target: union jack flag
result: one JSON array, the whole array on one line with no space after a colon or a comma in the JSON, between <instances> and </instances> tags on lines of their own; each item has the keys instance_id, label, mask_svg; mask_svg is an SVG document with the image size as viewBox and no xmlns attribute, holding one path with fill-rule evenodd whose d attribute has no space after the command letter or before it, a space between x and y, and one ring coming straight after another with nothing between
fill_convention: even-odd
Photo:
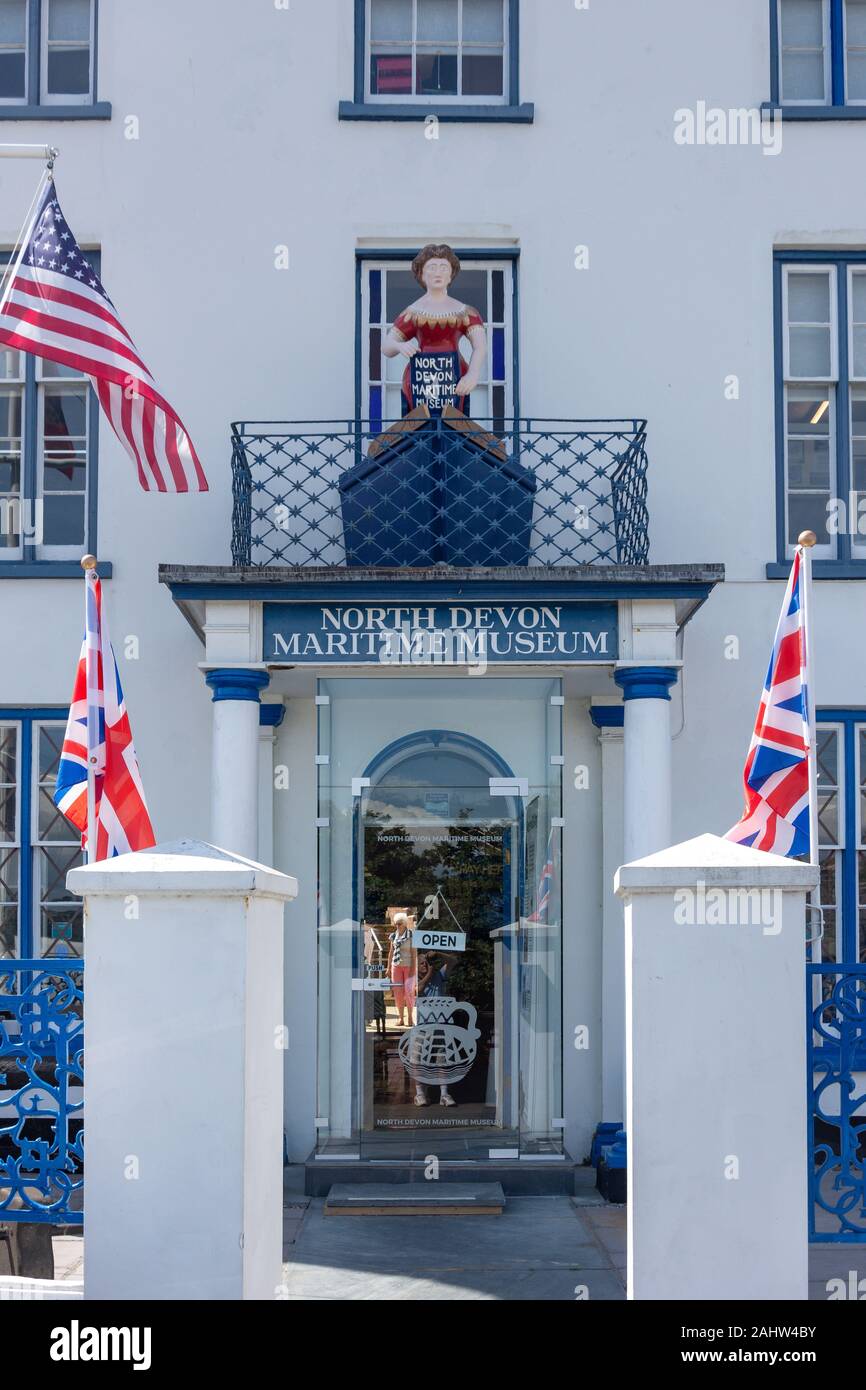
<instances>
[{"instance_id":1,"label":"union jack flag","mask_svg":"<svg viewBox=\"0 0 866 1390\"><path fill-rule=\"evenodd\" d=\"M801 579L803 558L798 548L786 590L768 670L743 775L746 805L743 817L724 837L735 842L793 858L810 852L809 803L809 757L811 744L806 635Z\"/></svg>"},{"instance_id":2,"label":"union jack flag","mask_svg":"<svg viewBox=\"0 0 866 1390\"><path fill-rule=\"evenodd\" d=\"M537 900L535 910L526 920L541 924L547 924L555 873L554 852L554 828L551 827L547 841L546 858L540 873L537 890Z\"/></svg>"},{"instance_id":3,"label":"union jack flag","mask_svg":"<svg viewBox=\"0 0 866 1390\"><path fill-rule=\"evenodd\" d=\"M95 862L123 853L153 847L155 839L149 817L116 662L103 610L101 584L94 570L86 571L86 625L53 798L60 811L82 832L82 847L88 849L89 838L87 780L89 763L95 772L95 824L94 853L87 858Z\"/></svg>"},{"instance_id":4,"label":"union jack flag","mask_svg":"<svg viewBox=\"0 0 866 1390\"><path fill-rule=\"evenodd\" d=\"M208 491L208 484L194 447L180 419L158 389L98 277L64 219L53 181L49 179L28 227L0 303L0 343L70 367L89 377L108 421L134 463L142 489L166 492Z\"/></svg>"}]
</instances>

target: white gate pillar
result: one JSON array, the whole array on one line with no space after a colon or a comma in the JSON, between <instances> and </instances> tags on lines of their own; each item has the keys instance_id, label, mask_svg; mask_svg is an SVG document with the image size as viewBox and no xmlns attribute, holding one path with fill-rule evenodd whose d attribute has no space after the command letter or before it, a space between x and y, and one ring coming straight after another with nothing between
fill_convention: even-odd
<instances>
[{"instance_id":1,"label":"white gate pillar","mask_svg":"<svg viewBox=\"0 0 866 1390\"><path fill-rule=\"evenodd\" d=\"M206 671L206 682L213 692L212 795L211 837L214 844L253 860L258 858L259 792L259 727L260 693L269 683L269 674L262 668L221 668Z\"/></svg>"},{"instance_id":2,"label":"white gate pillar","mask_svg":"<svg viewBox=\"0 0 866 1390\"><path fill-rule=\"evenodd\" d=\"M628 1297L661 1300L727 1300L806 1299L808 1286L806 1087L805 920L807 891L817 884L818 869L705 835L618 869L614 886L626 905L626 1098L628 1141Z\"/></svg>"},{"instance_id":3,"label":"white gate pillar","mask_svg":"<svg viewBox=\"0 0 866 1390\"><path fill-rule=\"evenodd\" d=\"M185 840L75 869L66 876L69 890L84 897L86 1066L84 1116L86 1154L84 1184L86 1223L85 1297L89 1299L180 1300L274 1299L281 1278L283 1117L283 909L298 893L295 879L201 842Z\"/></svg>"}]
</instances>

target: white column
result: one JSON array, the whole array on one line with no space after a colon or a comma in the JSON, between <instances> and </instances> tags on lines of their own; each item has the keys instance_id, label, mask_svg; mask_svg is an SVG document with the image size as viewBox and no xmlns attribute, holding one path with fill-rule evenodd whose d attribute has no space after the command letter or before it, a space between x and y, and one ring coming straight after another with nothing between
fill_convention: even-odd
<instances>
[{"instance_id":1,"label":"white column","mask_svg":"<svg viewBox=\"0 0 866 1390\"><path fill-rule=\"evenodd\" d=\"M670 688L678 679L678 668L665 666L627 666L616 669L615 680L624 692L624 855L628 862L669 846L671 838L671 775Z\"/></svg>"},{"instance_id":2,"label":"white column","mask_svg":"<svg viewBox=\"0 0 866 1390\"><path fill-rule=\"evenodd\" d=\"M593 723L599 730L602 772L602 869L604 889L602 904L602 1122L624 1125L625 1112L624 1081L625 1004L624 924L622 904L611 891L614 875L623 858L623 708L617 705L595 705L589 710Z\"/></svg>"},{"instance_id":3,"label":"white column","mask_svg":"<svg viewBox=\"0 0 866 1390\"><path fill-rule=\"evenodd\" d=\"M264 668L220 668L206 672L207 685L213 690L212 801L211 837L214 844L251 859L258 857L259 760L259 693L270 681Z\"/></svg>"},{"instance_id":4,"label":"white column","mask_svg":"<svg viewBox=\"0 0 866 1390\"><path fill-rule=\"evenodd\" d=\"M624 900L626 921L628 1200L628 1297L645 1300L800 1300L808 1297L806 1114L806 1018L803 962L806 892L817 883L818 869L706 835L620 868L615 889Z\"/></svg>"},{"instance_id":5,"label":"white column","mask_svg":"<svg viewBox=\"0 0 866 1390\"><path fill-rule=\"evenodd\" d=\"M258 857L262 863L274 863L274 748L276 740L276 729L282 724L285 713L285 706L282 702L261 704L259 714L258 789Z\"/></svg>"},{"instance_id":6,"label":"white column","mask_svg":"<svg viewBox=\"0 0 866 1390\"><path fill-rule=\"evenodd\" d=\"M84 1112L87 1154L84 1186L87 1238L85 1298L99 1300L274 1300L281 1285L283 1076L283 919L285 902L298 894L295 879L200 842L186 840L72 870L66 878L69 889L85 898L87 1067Z\"/></svg>"}]
</instances>

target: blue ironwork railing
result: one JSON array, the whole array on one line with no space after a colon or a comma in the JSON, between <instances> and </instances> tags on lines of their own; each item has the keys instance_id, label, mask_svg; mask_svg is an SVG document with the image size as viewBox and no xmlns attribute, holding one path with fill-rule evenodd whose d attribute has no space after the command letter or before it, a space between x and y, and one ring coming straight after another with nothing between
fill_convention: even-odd
<instances>
[{"instance_id":1,"label":"blue ironwork railing","mask_svg":"<svg viewBox=\"0 0 866 1390\"><path fill-rule=\"evenodd\" d=\"M646 422L642 420L578 421L519 419L471 422L453 412L440 417L379 423L328 422L236 423L232 425L232 561L236 566L391 567L618 564L639 566L648 563Z\"/></svg>"},{"instance_id":2,"label":"blue ironwork railing","mask_svg":"<svg viewBox=\"0 0 866 1390\"><path fill-rule=\"evenodd\" d=\"M811 1241L842 1243L866 1242L866 965L850 966L829 963L807 965L807 1070L809 1166L809 1237Z\"/></svg>"},{"instance_id":3,"label":"blue ironwork railing","mask_svg":"<svg viewBox=\"0 0 866 1390\"><path fill-rule=\"evenodd\" d=\"M50 1222L56 1224L80 1224L83 1219L83 960L68 958L0 960L0 1221Z\"/></svg>"}]
</instances>

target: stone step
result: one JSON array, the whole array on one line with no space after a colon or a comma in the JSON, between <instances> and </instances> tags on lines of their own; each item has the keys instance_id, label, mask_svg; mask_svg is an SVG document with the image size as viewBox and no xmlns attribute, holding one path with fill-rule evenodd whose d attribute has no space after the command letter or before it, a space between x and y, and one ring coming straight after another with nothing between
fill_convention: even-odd
<instances>
[{"instance_id":1,"label":"stone step","mask_svg":"<svg viewBox=\"0 0 866 1390\"><path fill-rule=\"evenodd\" d=\"M500 1215L505 1207L505 1197L501 1183L442 1183L432 1181L406 1184L388 1183L335 1184L331 1187L325 1202L324 1214L339 1215L388 1216L393 1215Z\"/></svg>"}]
</instances>

